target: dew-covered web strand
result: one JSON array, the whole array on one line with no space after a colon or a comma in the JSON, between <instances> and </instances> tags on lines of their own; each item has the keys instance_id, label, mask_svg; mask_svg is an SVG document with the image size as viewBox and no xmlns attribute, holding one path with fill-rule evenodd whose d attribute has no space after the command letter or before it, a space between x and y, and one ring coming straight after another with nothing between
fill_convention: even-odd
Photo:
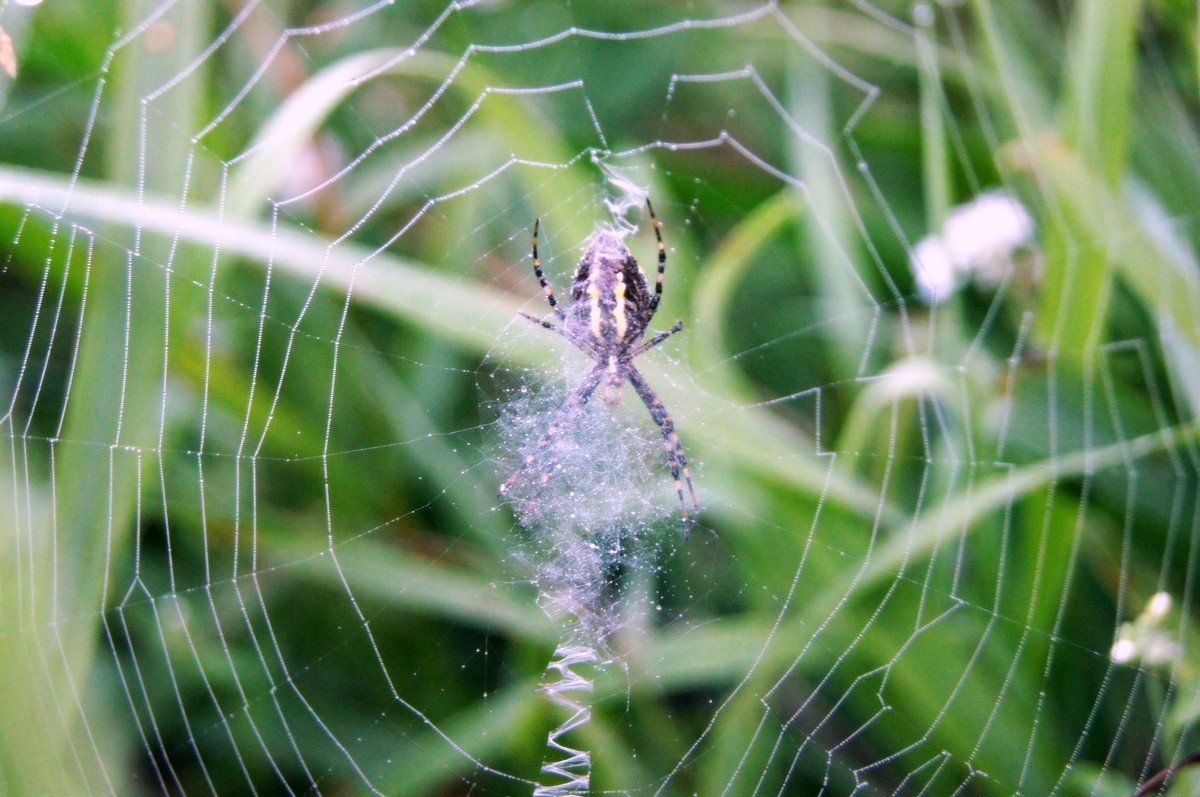
<instances>
[{"instance_id":1,"label":"dew-covered web strand","mask_svg":"<svg viewBox=\"0 0 1200 797\"><path fill-rule=\"evenodd\" d=\"M986 725L989 730L1014 677L1034 628L1033 622L1039 599L1043 575L1050 520L1048 499L1046 515L1041 525L1037 546L1038 550L1027 615L1023 624L1023 630L1001 692ZM967 85L984 132L997 152L1000 145L1000 139L983 96L973 59L967 55L968 50L963 33L954 15L948 15L949 27L967 78ZM1060 437L1058 409L1060 405L1055 371L1051 371L1048 386L1048 442L1051 461L1059 456L1058 443ZM1021 777L1025 778L1036 748L1038 728L1044 711L1046 694L1044 689L1039 691L1026 747ZM1064 591L1059 602L1051 638L1057 640L1066 607L1068 592ZM1069 566L1074 569L1081 534L1077 531L1071 542L1072 557ZM1051 652L1046 658L1043 679L1048 682L1054 661L1053 642ZM1056 479L1047 488L1052 499L1059 486ZM1091 391L1085 391L1086 412L1090 412ZM1018 115L1017 124L1028 129L1029 121ZM1037 172L1037 160L1032 158L1035 178L1046 179ZM1058 225L1066 225L1061 216L1054 220ZM995 24L988 13L984 14L987 23ZM1049 209L1052 215L1061 212L1052 205ZM1054 357L1053 344L1048 356ZM1062 783L1061 779L1055 785L1056 790ZM1092 427L1085 423L1085 432ZM1005 438L1001 436L1001 448ZM1081 740L1087 735L1080 733Z\"/></svg>"},{"instance_id":2,"label":"dew-covered web strand","mask_svg":"<svg viewBox=\"0 0 1200 797\"><path fill-rule=\"evenodd\" d=\"M714 146L723 143L732 143L735 149L739 151L745 156L752 160L758 160L751 151L741 145L732 137L722 134L720 140L711 142ZM302 320L304 313L307 309L312 298L312 292L305 301L304 307L302 309L299 317L296 322L292 325L292 332L289 337L288 350L289 352L295 337L295 333L299 326L299 321ZM781 177L787 176L767 166L765 162L758 161L759 166L774 172L776 176ZM210 282L209 301L209 317L211 326L212 293L211 288L212 282ZM340 327L338 335L334 340L335 356L335 364L336 358L337 348L339 344L340 336ZM330 407L330 417L332 414L333 401L332 397L333 393L332 388L332 378L331 376ZM327 517L328 527L332 533L333 521L331 517ZM327 419L327 429L325 439L325 445L327 450L328 442L328 427L329 419ZM282 370L286 372L287 368L287 354L284 355L284 366ZM203 466L201 462L200 469L201 486L203 484ZM264 308L266 304L267 290L264 288ZM344 581L344 585L348 593L350 588L348 583ZM206 357L206 366L211 357L211 351ZM663 145L669 148L674 146L669 143L663 142ZM366 625L366 620L362 616L360 611L360 620ZM333 551L332 535L330 541L330 550ZM211 345L211 327L209 334L209 345ZM268 419L273 413L274 404L272 404L272 413L268 413ZM325 484L328 485L328 474L326 474ZM668 32L673 28L669 27L662 32ZM204 382L207 387L208 380L207 375ZM760 90L764 89L760 81L759 86ZM260 315L260 319L265 317L265 312ZM353 227L346 232L348 234L353 231ZM207 407L207 396L203 403ZM320 272L318 272L317 283L320 279ZM258 458L257 450L253 457ZM329 504L327 496L326 502L327 508ZM345 313L343 311L343 322L344 324ZM568 33L576 33L577 31L573 30ZM279 216L275 217L276 224ZM383 666L382 658L379 663ZM278 388L276 394L276 399L278 396ZM355 605L356 611L358 611L356 603ZM260 439L260 446L263 441ZM203 447L200 453L203 454ZM336 364L334 371L336 374ZM261 340L261 331L260 333L260 342ZM322 269L325 267L322 264ZM204 438L202 432L202 439ZM575 87L573 84L571 87ZM332 243L336 244L336 241Z\"/></svg>"},{"instance_id":3,"label":"dew-covered web strand","mask_svg":"<svg viewBox=\"0 0 1200 797\"><path fill-rule=\"evenodd\" d=\"M203 442L207 437L204 431L205 419L207 416L208 398L207 393L210 382L208 367L211 362L212 356L211 350L212 338L212 323L213 289L215 282L216 266L219 250L214 250L213 266L208 288L208 300L207 304L208 308L207 312L209 329L205 337L206 341L206 352L205 359L204 397L202 401L202 405L205 409L202 415L201 424L201 448L197 453L197 458L198 474L201 496L204 494L204 446ZM144 154L146 150L145 145L145 110L149 101L154 99L154 95L144 98L141 104L141 110L143 111L140 128L143 135L139 149L140 154L139 161L139 170L140 174L144 174L145 164ZM127 273L130 274L130 279L132 279L132 272L133 260L137 255L137 246L136 242L140 237L140 228L135 235L135 241L134 250L127 253L126 257L127 269ZM236 19L231 26L222 37L213 43L197 62L192 64L191 69L195 69L199 62L216 48L225 36L236 27L238 21ZM190 70L186 70L173 80L164 85L162 91L169 89L172 85L177 84L179 80L183 79ZM247 628L252 630L252 624L250 623L248 611L244 604L241 604L242 608L241 611ZM210 603L213 621L220 629L220 621L218 612L215 606ZM226 644L225 648L227 657L227 663L230 672L236 673L237 671L232 660L228 658L229 647ZM138 192L139 200L143 195L144 177L139 176L138 185ZM118 411L118 416L117 439L120 440L120 421L124 416L123 409ZM310 708L310 712L315 721L324 728L325 726L318 715ZM265 611L266 604L261 600L260 594L260 606L263 610L263 617L267 621L269 626L269 617ZM93 108L97 107L103 84L99 87L95 96L96 102L93 103ZM244 693L241 696L241 702L243 706L248 706L250 702ZM127 345L130 337L128 323L128 313L127 311L126 330L126 337ZM242 767L243 772L247 779L247 783L250 784L250 777L243 762ZM82 161L83 154L86 149L87 138L80 152L80 161ZM353 757L347 753L346 757L350 764L354 767ZM280 657L280 664L284 662L276 644L276 655ZM286 730L286 721L283 716L281 711L279 716ZM249 724L255 731L257 736L257 728L252 719ZM129 359L127 350L125 355L122 359L123 362L127 363ZM269 675L270 671L263 661L263 670ZM143 24L142 29L149 25L154 20L148 20ZM256 650L260 651L260 658L262 649L261 643L255 646ZM163 269L169 274L170 270L169 262ZM230 734L229 739L231 744L236 745L234 738ZM392 693L396 695L398 702L404 703L395 692L394 687ZM127 291L127 295L132 295L132 283ZM340 748L340 744L330 733L330 737ZM296 696L304 701L303 695L296 691ZM308 777L311 784L315 785L310 772ZM266 305L267 294L264 290L264 309ZM263 749L265 753L267 749L260 736L260 744L264 744ZM284 776L277 769L277 773L282 781ZM201 511L203 517L203 496L201 499ZM363 622L365 628L366 622L360 612L360 618ZM240 456L236 458L239 468L241 460ZM169 341L165 341L164 346L169 349ZM235 684L240 684L240 680L235 677ZM413 708L414 713L420 716L420 712ZM241 593L238 591L239 603L241 603ZM240 487L242 480L238 478L237 483ZM265 318L265 312L260 314L260 318ZM212 579L211 575L206 578L211 583ZM160 451L161 449L161 428L160 430ZM349 593L349 585L345 584L347 591ZM88 127L89 131L93 127L89 123ZM39 298L38 307L41 308L41 302ZM235 570L234 576L236 580L238 576ZM205 528L207 524L202 523L202 528ZM298 325L298 321L296 326L292 326L294 331ZM332 521L330 520L330 528L332 528ZM223 636L223 632L219 631L217 632ZM291 738L290 730L287 735ZM382 667L383 662L381 658L380 663ZM436 727L429 723L436 731ZM241 755L237 757L241 762ZM118 669L121 666L118 660ZM169 302L169 289L167 295ZM122 388L122 396L124 393L124 388ZM236 555L233 561L237 561ZM148 743L144 738L144 743ZM342 747L344 754L346 751ZM360 770L360 775L364 774ZM136 708L133 712L137 713ZM164 387L164 396L165 394L165 385ZM332 550L332 541L331 543L331 552ZM162 773L159 774L161 779ZM247 6L247 10L251 7ZM70 202L68 197L67 202ZM118 44L124 44L124 42Z\"/></svg>"},{"instance_id":4,"label":"dew-covered web strand","mask_svg":"<svg viewBox=\"0 0 1200 797\"><path fill-rule=\"evenodd\" d=\"M32 397L29 401L29 411L21 433L24 438L29 435L34 416L50 365L50 352L54 346L66 292L67 276L73 257L76 240L75 230L71 230L64 255L65 268L50 322L50 329L45 344L46 353L42 361ZM0 422L12 419L27 369L32 365L34 335L40 324L43 305L52 275L54 252L60 242L57 237L51 242L51 250L46 259L46 263L38 289L34 312L30 324L31 333L21 358L13 390L13 397Z\"/></svg>"},{"instance_id":5,"label":"dew-covered web strand","mask_svg":"<svg viewBox=\"0 0 1200 797\"><path fill-rule=\"evenodd\" d=\"M327 517L327 526L330 531L330 551L334 557L333 561L343 582L343 585L350 596L350 600L364 627L370 634L366 619L362 614L361 610L350 592L350 585L341 569L341 567L336 558L336 552L333 547L332 533L333 525L332 517ZM476 102L475 106L452 128L442 140L446 140L456 132L458 128L469 118L475 107L478 107L479 102L486 98L486 94L480 97ZM333 402L332 398L333 394L332 385L333 383L331 378L330 403L330 408L325 439L325 447L328 448L329 435L328 430L328 426L332 421ZM341 325L334 341L334 372L336 375L336 369L337 355L339 350L341 333ZM386 665L380 652L377 646L372 639L372 647L375 649L379 664L384 671L385 676L387 678ZM356 225L351 227L347 232L343 234L343 239L355 230L354 229L366 219L364 215ZM388 678L389 682L389 687L396 698L398 702L405 703L400 698L394 687L390 682L390 678ZM298 323L292 327L293 333L289 338L288 351L290 352L291 345L294 338L294 330L298 327ZM397 181L403 176L403 169L394 178L392 183L393 187ZM345 315L348 310L348 299L346 305L343 310L342 320L341 324L344 325ZM306 301L304 309L306 310L312 298L311 292L309 297ZM327 462L324 455L321 456L323 467L327 468ZM393 240L400 237L403 233L403 229L394 236ZM433 149L427 151L426 157L437 149L436 144ZM328 474L326 471L326 489L328 489ZM329 506L329 499L327 494L326 499L326 505ZM335 240L331 245L335 245L339 242ZM569 84L566 88L575 87ZM353 275L351 278L351 285L353 280ZM278 397L278 389L275 396ZM324 264L322 264L322 271L324 268ZM285 353L285 364L287 355ZM371 208L372 212L375 208ZM278 209L278 204L275 208Z\"/></svg>"},{"instance_id":6,"label":"dew-covered web strand","mask_svg":"<svg viewBox=\"0 0 1200 797\"><path fill-rule=\"evenodd\" d=\"M1166 399L1154 369L1147 341L1137 340L1126 343L1137 351L1143 381L1149 390L1156 419L1164 437L1170 436L1172 427L1166 411ZM1175 494L1170 513L1166 549L1173 552L1177 549L1186 510L1186 497L1180 489ZM1148 777L1154 768L1153 753L1161 744L1171 704L1168 698L1164 702L1156 719L1154 744L1147 750L1141 773L1142 778ZM1169 458L1172 473L1177 483L1185 483L1189 473L1184 457L1172 445L1164 446ZM1181 605L1191 605L1197 568L1194 556L1184 560L1185 573ZM1158 577L1157 594L1168 594L1170 572L1176 565L1172 556L1165 556ZM1191 474L1200 471L1195 444L1187 447L1187 458L1191 464ZM1114 418L1116 403L1112 396L1113 378L1110 370L1103 371ZM1200 538L1200 524L1193 520L1190 550L1197 551ZM1185 642L1185 625L1181 620L1174 636L1175 643L1181 650ZM1168 751L1168 759L1180 759L1185 753L1184 740L1180 739L1175 749ZM1167 691L1169 698L1177 691L1177 679L1173 671ZM1080 755L1077 747L1073 757ZM1089 728L1093 719L1089 716Z\"/></svg>"},{"instance_id":7,"label":"dew-covered web strand","mask_svg":"<svg viewBox=\"0 0 1200 797\"><path fill-rule=\"evenodd\" d=\"M182 219L187 214L196 156L214 157L205 145L243 110L284 49L301 39L317 43L370 23L392 3L375 3L318 25L283 28L232 95L191 137L192 144L175 210L180 218L167 233L171 243L162 263L159 256L146 254L142 240L165 233L146 215L134 226L133 244L119 249L129 297L139 290L140 269L160 269L164 275L164 316L167 321L160 345L165 353L179 351L185 345L172 335L172 316L187 305L193 290L203 292L201 376L196 450L182 450L167 436L171 388L168 358L164 356L154 448L140 447L136 452L139 495L154 490L142 475L156 472L165 528L168 592L157 596L143 574L141 537L134 539L130 580L121 586L108 582L122 571L117 559L129 552L107 551L102 609L108 648L115 650L135 634L126 612L141 603L149 604L163 649L169 627L181 630L188 662L198 672L219 727L195 728L175 673L177 661L166 655L167 681L190 744L198 748L202 736L223 733L247 787L256 788L252 758L268 761L278 785L320 791L329 775L309 758L280 695L286 691L336 750L352 777L379 794L382 782L342 731L311 699L301 672L309 662L336 654L317 650L301 661L288 653L277 626L283 619L273 608L264 577L281 566L260 551L260 516L268 487L267 467L280 461L319 463L325 546L314 555L328 562L337 578L337 591L349 608L354 632L362 634L374 658L374 677L384 685L392 701L434 733L476 771L527 784L527 781L489 766L452 737L449 724L435 718L417 691L410 691L396 677L387 644L375 637L376 613L356 594L358 586L342 555L350 542L384 536L393 520L347 529L338 509L335 458L391 447L414 450L425 437L337 448L335 429L344 408L346 346L361 345L348 332L361 267L394 247L407 245L419 230L417 226L460 200L484 195L515 173L537 173L537 181L602 158L606 163L632 164L686 153L709 165L726 157L775 186L797 189L853 282L868 312L873 314L855 378L760 397L725 410L732 416L752 409L785 410L811 398L817 405L814 450L804 454L827 455L824 485L817 496L811 525L790 564L790 586L779 590L768 630L759 641L745 672L717 703L697 736L656 784L656 793L668 793L690 771L734 701L759 684L765 665L777 660L776 647L793 614L803 610L802 594L812 551L852 552L861 559L787 663L756 695L760 709L744 754L723 785L729 794L754 781L754 794L770 790L767 773L748 772L752 755L765 740L768 765L783 772L783 787L799 781L798 761L825 744L829 767L892 706L887 691L892 671L921 635L959 611L981 612L986 619L969 654L941 696L942 704L903 744L852 772L857 783L867 783L875 770L904 760L911 768L903 783L916 780L927 768L942 772L949 754L930 754L919 765L909 753L928 748L945 717L955 708L999 622L1014 622L1020 628L1014 663L980 729L974 752L979 753L993 732L1002 705L1016 686L1017 663L1036 640L1049 642L1042 684L1050 682L1055 668L1062 667L1065 645L1061 635L1071 592L1066 588L1056 595L1043 595L1044 570L1049 556L1047 515L1034 553L1037 562L1026 616L1014 618L1002 615L1002 595L1009 584L1006 570L1014 502L1005 503L999 525L999 563L991 575L991 605L974 605L961 595L967 534L946 531L946 543L958 536L957 550L943 549L941 536L921 555L930 557L913 573L904 547L890 579L881 585L873 573L887 532L911 536L919 519L941 515L940 527L952 524L949 492L942 498L930 487L931 470L921 471L912 512L912 529L894 528L889 493L904 468L941 458L969 500L977 487L976 467L988 467L1012 474L1006 458L1015 395L1031 332L1031 316L1022 317L1013 353L1004 365L999 390L999 433L994 453L975 449L977 430L988 420L970 414L965 376L951 377L959 415L939 400L920 400L917 406L918 454L898 452L899 402L889 407L883 451L832 452L822 439L821 409L836 406L828 397L889 380L890 374L872 373L878 339L888 333L884 318L896 321L897 350L906 357L924 354L914 329L918 314L914 297L892 279L893 268L869 221L879 216L899 248L911 254L907 231L853 132L870 113L882 90L846 68L775 2L713 19L686 19L619 33L569 26L542 37L506 44L477 43L446 57L446 78L316 185L267 200L271 240L282 244L286 228L301 225L303 204L327 189L338 189L372 166L385 146L404 140L460 85L465 69L483 55L535 61L559 42L596 40L626 45L661 41L688 31L748 28L772 23L788 45L814 59L841 85L857 92L859 104L849 111L843 128L857 171L840 169L835 142L827 142L794 121L782 97L756 65L710 72L673 72L661 90L665 105L655 140L629 140L604 127L594 78L547 82L545 85L490 85L472 97L461 114L438 123L443 127L423 147L410 152L364 209L325 243L324 259L314 265L298 308L290 318L271 316L273 293L281 285L273 251L265 260L257 303L222 293L221 272L234 255L218 237L204 278L177 277L175 258L189 234ZM80 147L62 203L29 201L24 213L55 220L24 352L18 359L16 386L3 420L20 426L16 439L33 440L35 411L45 399L52 349L63 344L68 275L78 269L83 274L76 329L82 328L96 246L113 247L116 242L68 220L78 209L75 188L90 153L114 58L172 9L164 2L111 46L97 78ZM560 161L539 161L516 154L487 164L482 177L464 178L429 192L395 225L394 230L354 262L344 263L337 250L354 242L387 208L393 192L422 167L440 163L448 144L479 123L479 112L489 101L508 95L533 104L564 102L593 128L589 146L575 149ZM783 129L798 145L815 148L837 176L840 197L849 207L856 243L865 249L872 273L859 273L855 254L843 247L809 185L735 130L706 129L693 138L673 138L671 122L685 111L673 103L680 86L715 86L733 90L730 111L753 107L748 95L764 101ZM314 344L329 348L329 369L319 378L324 416L314 423L320 449L290 458L267 451L288 399L299 353ZM246 3L179 72L139 99L137 184L134 189L137 204L153 204L147 188L156 166L149 156L162 100L217 59L217 55L245 30L251 15L264 11L264 3ZM825 513L834 480L847 459L879 460L875 516L866 524L863 550L824 537ZM112 656L155 779L167 789L184 790L175 751L165 749L164 725L150 701L144 668L150 662L136 649L129 657ZM215 392L223 316L250 322L249 382L237 422L234 451L223 453L215 425L222 421ZM168 493L169 467L163 463L183 455L194 461L200 532L204 535L202 587L180 587L171 508L188 499ZM794 696L782 717L772 701L781 700L815 648L825 644L832 625L868 586L883 586L825 670L804 687L812 691L797 700ZM902 588L917 587L916 619L901 643L877 668L853 673L854 659ZM352 81L357 86L384 75L405 60L435 52L432 44L454 16L488 9L488 3L450 3L408 43ZM990 120L974 61L953 13L947 27L985 136L998 151L1001 139ZM1119 440L1130 435L1116 411L1114 379L1106 359L1097 381L1084 384L1084 452L1095 446L1096 399L1105 395ZM758 356L804 341L821 332L821 323L798 325L735 351L724 351L715 366L748 365ZM483 222L465 232L478 263L507 256L509 241L519 241L529 220L500 234ZM880 713L863 717L830 746L824 739L853 693L877 683ZM337 324L316 335L304 327L332 271L345 275ZM1152 411L1163 436L1174 427L1145 341L1130 341L1152 398ZM233 700L209 680L208 652L193 633L193 623L211 624L230 676ZM210 513L210 494L219 487L214 473L220 457L232 457L232 525L226 540L219 511ZM273 720L283 740L271 739L261 715L252 711L263 699L244 661L235 660L239 635L249 636L254 663L272 703ZM1128 582L1132 511L1125 512L1114 623L1131 608ZM1117 666L1110 661L1076 741L1072 761L1090 740L1101 706L1106 703ZM960 371L985 355L984 338L1003 322L1001 299L997 298L979 323L971 346L960 361ZM259 141L223 162L215 217L223 221L232 171L270 145ZM1059 448L1061 386L1051 380L1048 390L1050 462L1063 464L1070 453ZM969 165L965 134L956 123L949 124L949 138L966 182L977 191L982 181ZM1040 725L1050 710L1039 695L1024 751L1026 769L1043 737ZM866 17L909 36L914 30L864 1L848 4ZM1195 471L1194 450L1189 445L1190 462L1165 441L1172 474L1179 483ZM546 212L586 217L575 206L587 202L578 191L562 195ZM1169 520L1170 541L1181 535L1186 523L1183 493L1176 492ZM951 435L957 421L967 428L964 449L936 450L935 440ZM85 442L122 446L127 410L123 399L130 385L121 385L121 403L112 440ZM1129 478L1127 505L1136 501L1139 466L1132 453L1122 465ZM182 601L200 589L207 614L205 621L185 613ZM419 369L445 368L404 352L375 351ZM1070 556L1067 583L1073 578L1083 542L1082 518L1067 555ZM65 408L75 387L73 377L80 346L71 348L63 401ZM1051 627L1043 630L1033 609L1046 600L1055 601ZM819 719L808 716L820 694L832 691L832 707ZM123 375L135 340L126 303ZM702 391L705 371L667 379ZM676 419L686 439L689 425L721 424L721 417ZM215 587L231 583L235 610L218 604ZM204 784L215 789L209 761L195 756ZM1083 479L1084 491L1068 500L1081 507L1090 500L1091 477ZM1167 556L1160 562L1160 585L1179 564ZM1134 690L1122 707L1121 728L1130 727ZM610 178L590 177L592 189L600 196L610 189ZM63 487L54 481L54 446L49 451L50 493L56 496ZM479 427L456 427L446 435L471 440ZM244 748L246 737L237 733L234 722L246 724L256 749ZM217 561L232 547L230 570L219 573ZM1113 739L1104 764L1112 767L1121 739ZM1047 491L1056 499L1064 496L1062 484L1051 479ZM499 210L488 220L498 226L515 224ZM39 666L49 671L52 654L38 648ZM72 754L101 757L87 727L92 752L72 749ZM946 583L935 573L950 558L950 577ZM771 521L750 511L747 520L771 526ZM20 490L31 502L36 488L27 482ZM27 401L28 417L15 416L19 401ZM20 469L28 476L37 466L26 459ZM446 491L419 508L436 508ZM1058 791L1070 773L1065 767L1054 788ZM1011 289L1006 279L999 283L998 298ZM277 375L263 361L278 357ZM65 410L51 442L59 442ZM1157 717L1156 733L1166 724L1166 714ZM60 283L52 265L64 262ZM111 527L105 531L110 541L121 538ZM558 265L571 261L563 246ZM610 152L608 141L619 141L620 150ZM1190 591L1194 565L1186 564ZM138 503L136 518L151 510ZM281 347L272 332L285 331ZM929 314L931 324L939 322L935 307ZM512 201L529 201L530 190ZM687 221L703 221L701 210Z\"/></svg>"}]
</instances>

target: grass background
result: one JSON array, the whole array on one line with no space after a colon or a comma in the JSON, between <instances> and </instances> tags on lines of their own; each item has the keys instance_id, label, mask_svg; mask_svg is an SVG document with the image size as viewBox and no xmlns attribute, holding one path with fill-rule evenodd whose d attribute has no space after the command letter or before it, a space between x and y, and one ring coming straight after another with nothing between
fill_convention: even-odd
<instances>
[{"instance_id":1,"label":"grass background","mask_svg":"<svg viewBox=\"0 0 1200 797\"><path fill-rule=\"evenodd\" d=\"M647 370L677 415L705 503L704 528L630 583L627 626L612 641L622 663L597 673L595 717L578 738L595 755L594 787L636 793L675 793L851 793L859 781L872 793L1118 795L1195 748L1196 405L1200 398L1196 5L1173 0L930 4L784 2L737 26L620 41L574 36L531 52L463 54L473 42L526 42L570 28L632 31L678 20L674 6L514 3L453 12L411 58L395 58L447 9L436 3L404 3L354 25L320 28L350 7L280 0L242 18L239 3L51 0L35 11L8 4L0 14L20 64L0 119L0 240L7 242L0 294L0 379L9 397L0 473L0 785L6 793L380 791L390 794L523 794L536 776L556 714L535 689L560 633L539 608L506 511L493 510L497 473L486 450L494 401L523 374L542 374L558 357L541 337L497 343L532 296L525 251L531 219L542 216L553 274L564 273L600 217L595 113L618 153L654 141L706 140L724 129L744 147L640 151L614 159L649 182L673 255L662 319L685 318L689 331ZM1038 220L1038 244L998 287L974 284L932 312L915 301L905 245L940 225L952 207L997 184L1016 192ZM1107 654L1119 632L1169 643L1167 656L1116 666ZM327 175L372 145L375 158L305 199L278 205L305 175ZM683 83L664 101L671 74L735 70L748 63L762 82ZM447 92L404 137L384 141L456 68ZM1121 631L1160 590L1175 598L1169 614ZM542 95L504 91L580 80L586 88ZM248 74L269 62L263 81L224 114ZM691 19L735 12L732 6L696 4ZM476 183L513 153L528 163ZM428 199L466 190L409 223ZM1186 771L1169 793L1193 793ZM769 96L812 140L785 124Z\"/></svg>"}]
</instances>

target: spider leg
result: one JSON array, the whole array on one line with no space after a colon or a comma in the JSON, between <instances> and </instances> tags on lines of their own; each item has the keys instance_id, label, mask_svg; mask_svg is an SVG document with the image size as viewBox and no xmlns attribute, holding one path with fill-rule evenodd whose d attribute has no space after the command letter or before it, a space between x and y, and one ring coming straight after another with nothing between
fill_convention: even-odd
<instances>
[{"instance_id":1,"label":"spider leg","mask_svg":"<svg viewBox=\"0 0 1200 797\"><path fill-rule=\"evenodd\" d=\"M661 299L666 265L666 253L661 234L661 225L655 214L651 202L647 198L647 205L650 218L654 227L658 250L658 265L654 296L649 300L647 321L651 320Z\"/></svg>"},{"instance_id":2,"label":"spider leg","mask_svg":"<svg viewBox=\"0 0 1200 797\"><path fill-rule=\"evenodd\" d=\"M691 500L691 506L695 516L699 516L699 505L694 489L684 450L676 432L670 415L655 392L636 368L630 363L628 369L628 379L645 405L655 423L660 427L666 448L668 465L672 475L681 507L685 530L696 520L690 514L683 487L685 481Z\"/></svg>"},{"instance_id":3,"label":"spider leg","mask_svg":"<svg viewBox=\"0 0 1200 797\"><path fill-rule=\"evenodd\" d=\"M525 312L519 312L518 314L523 317L544 328L557 333L565 337L565 333L558 327L551 323Z\"/></svg>"},{"instance_id":4,"label":"spider leg","mask_svg":"<svg viewBox=\"0 0 1200 797\"><path fill-rule=\"evenodd\" d=\"M668 330L655 336L641 345L630 355L631 359L660 344L670 337L683 329L683 322L679 321Z\"/></svg>"},{"instance_id":5,"label":"spider leg","mask_svg":"<svg viewBox=\"0 0 1200 797\"><path fill-rule=\"evenodd\" d=\"M601 382L606 372L606 366L597 366L574 388L558 412L554 420L539 440L533 453L527 454L518 468L499 489L498 497L503 499L511 488L526 472L529 468L543 456L562 426L582 411ZM552 457L544 464L540 482L537 486L537 491L547 483L558 464L557 458Z\"/></svg>"},{"instance_id":6,"label":"spider leg","mask_svg":"<svg viewBox=\"0 0 1200 797\"><path fill-rule=\"evenodd\" d=\"M538 235L540 223L540 219L536 219L534 228L532 250L533 269L535 274L551 308L561 321L565 321L566 317L565 311L560 307L552 289L549 285L542 270L538 254Z\"/></svg>"}]
</instances>

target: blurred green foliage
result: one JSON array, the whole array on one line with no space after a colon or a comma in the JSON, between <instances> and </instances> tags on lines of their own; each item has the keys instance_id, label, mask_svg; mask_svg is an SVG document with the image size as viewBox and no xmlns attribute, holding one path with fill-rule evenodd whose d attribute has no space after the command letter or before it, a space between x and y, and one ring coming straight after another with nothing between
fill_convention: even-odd
<instances>
[{"instance_id":1,"label":"blurred green foliage","mask_svg":"<svg viewBox=\"0 0 1200 797\"><path fill-rule=\"evenodd\" d=\"M627 579L627 623L609 643L620 661L597 671L594 717L577 738L594 756L593 788L635 794L783 793L1121 794L1195 748L1196 407L1200 407L1196 6L1168 0L722 4L398 3L343 25L354 4L49 0L41 9L5 5L0 22L16 43L20 77L6 83L0 130L0 381L12 402L4 419L0 557L0 791L13 794L246 793L529 794L558 714L536 689L561 632L539 606L519 528L493 498L500 477L489 448L496 403L523 378L553 375L562 349L511 324L520 307L540 312L526 257L532 218L542 217L548 268L559 286L604 211L603 161L649 184L672 256L660 326L682 317L689 328L647 369L682 430L705 506L702 527ZM932 310L916 298L909 247L964 202L998 184L1017 194L1037 220L1037 241L998 284L977 280ZM1161 630L1168 656L1115 662L1109 648L1137 616L1138 645ZM618 39L575 34L521 48L570 30L627 31L738 14L745 20ZM1168 613L1145 620L1144 606L1160 591L1175 598ZM1169 793L1191 793L1197 782L1184 770Z\"/></svg>"}]
</instances>

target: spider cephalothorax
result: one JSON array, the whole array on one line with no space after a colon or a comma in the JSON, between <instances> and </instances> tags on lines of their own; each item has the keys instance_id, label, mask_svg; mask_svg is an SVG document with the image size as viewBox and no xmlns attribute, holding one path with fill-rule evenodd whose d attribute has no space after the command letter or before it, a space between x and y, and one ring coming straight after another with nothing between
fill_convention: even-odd
<instances>
[{"instance_id":1,"label":"spider cephalothorax","mask_svg":"<svg viewBox=\"0 0 1200 797\"><path fill-rule=\"evenodd\" d=\"M634 365L632 360L682 329L682 322L642 343L643 336L658 307L662 292L666 255L659 223L648 200L648 213L654 226L658 248L658 268L653 295L644 271L619 237L607 231L597 235L577 265L571 288L571 305L563 310L543 274L537 250L539 222L535 222L533 241L533 269L551 308L561 322L561 327L522 312L523 317L561 335L597 363L569 395L556 419L539 441L536 453L527 454L520 468L499 489L502 497L548 447L562 424L580 412L603 381L607 402L616 403L625 380L630 382L661 430L666 449L668 466L673 476L685 524L694 522L684 490L685 482L693 511L699 511L686 457L670 416L657 395ZM546 484L557 465L553 458L545 462L540 484Z\"/></svg>"}]
</instances>

